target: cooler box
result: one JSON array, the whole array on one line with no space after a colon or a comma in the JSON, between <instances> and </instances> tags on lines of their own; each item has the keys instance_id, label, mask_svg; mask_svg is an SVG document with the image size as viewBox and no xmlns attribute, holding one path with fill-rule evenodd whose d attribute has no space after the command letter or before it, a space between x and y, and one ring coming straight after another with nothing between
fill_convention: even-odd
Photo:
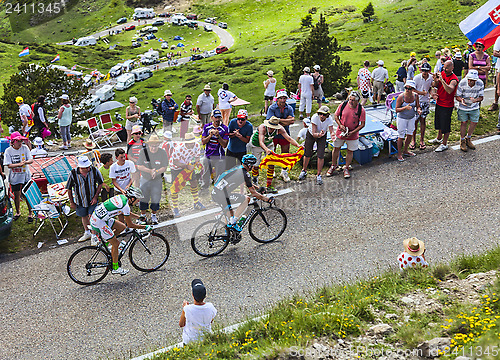
<instances>
[{"instance_id":1,"label":"cooler box","mask_svg":"<svg viewBox=\"0 0 500 360\"><path fill-rule=\"evenodd\" d=\"M353 156L356 161L361 165L371 162L373 153L372 152L372 148L368 148L364 150L359 149L353 152Z\"/></svg>"},{"instance_id":2,"label":"cooler box","mask_svg":"<svg viewBox=\"0 0 500 360\"><path fill-rule=\"evenodd\" d=\"M10 141L8 139L2 138L0 140L0 151L1 153L5 152L5 151L10 145Z\"/></svg>"}]
</instances>

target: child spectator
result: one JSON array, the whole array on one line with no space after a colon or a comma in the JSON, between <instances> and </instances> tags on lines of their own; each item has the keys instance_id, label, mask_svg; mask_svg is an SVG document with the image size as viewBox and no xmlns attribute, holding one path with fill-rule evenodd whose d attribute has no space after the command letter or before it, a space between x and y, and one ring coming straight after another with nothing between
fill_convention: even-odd
<instances>
[{"instance_id":1,"label":"child spectator","mask_svg":"<svg viewBox=\"0 0 500 360\"><path fill-rule=\"evenodd\" d=\"M183 301L183 308L179 323L179 326L183 328L182 340L184 344L202 339L204 333L211 333L211 325L217 313L217 311L211 302L204 303L204 300L206 296L206 288L200 279L194 279L192 282L192 293L194 301L194 304L189 304L188 301Z\"/></svg>"},{"instance_id":2,"label":"child spectator","mask_svg":"<svg viewBox=\"0 0 500 360\"><path fill-rule=\"evenodd\" d=\"M133 182L132 178L132 174L136 172L136 168L134 164L131 160L126 160L126 156L125 152L122 148L118 148L115 152L115 156L117 161L111 165L110 170L109 176L112 180L113 185L117 192L120 192L125 195L127 189L131 186Z\"/></svg>"},{"instance_id":3,"label":"child spectator","mask_svg":"<svg viewBox=\"0 0 500 360\"><path fill-rule=\"evenodd\" d=\"M33 146L34 144L35 146L31 151L31 156L32 154L33 158L37 158L46 157L48 153L47 152L44 148L43 146L44 144L43 139L40 137L36 137L33 142Z\"/></svg>"},{"instance_id":4,"label":"child spectator","mask_svg":"<svg viewBox=\"0 0 500 360\"><path fill-rule=\"evenodd\" d=\"M110 177L109 178L110 172L110 168L113 163L113 155L109 153L104 153L101 157L102 165L100 169L99 169L104 180L103 187L101 191L101 201L103 202L108 199L114 196L114 186Z\"/></svg>"},{"instance_id":5,"label":"child spectator","mask_svg":"<svg viewBox=\"0 0 500 360\"><path fill-rule=\"evenodd\" d=\"M418 267L416 266L428 267L428 263L426 261L424 256L425 248L424 242L421 241L414 237L406 239L403 243L404 247L404 251L398 256L398 261L400 269L403 270L409 267Z\"/></svg>"}]
</instances>

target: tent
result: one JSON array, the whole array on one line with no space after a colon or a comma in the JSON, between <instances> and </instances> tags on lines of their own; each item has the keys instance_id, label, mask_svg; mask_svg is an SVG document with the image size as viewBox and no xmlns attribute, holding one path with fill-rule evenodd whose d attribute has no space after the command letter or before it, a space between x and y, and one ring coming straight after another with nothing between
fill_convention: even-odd
<instances>
[{"instance_id":1,"label":"tent","mask_svg":"<svg viewBox=\"0 0 500 360\"><path fill-rule=\"evenodd\" d=\"M179 43L178 42L177 47L183 47L186 46L182 43Z\"/></svg>"},{"instance_id":2,"label":"tent","mask_svg":"<svg viewBox=\"0 0 500 360\"><path fill-rule=\"evenodd\" d=\"M177 36L174 37L173 40L183 40L183 37L177 35Z\"/></svg>"}]
</instances>

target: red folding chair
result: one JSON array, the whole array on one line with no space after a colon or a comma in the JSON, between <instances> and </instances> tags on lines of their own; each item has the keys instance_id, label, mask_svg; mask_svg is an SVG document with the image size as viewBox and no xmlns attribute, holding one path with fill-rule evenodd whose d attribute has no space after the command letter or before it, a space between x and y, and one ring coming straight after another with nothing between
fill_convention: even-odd
<instances>
[{"instance_id":1,"label":"red folding chair","mask_svg":"<svg viewBox=\"0 0 500 360\"><path fill-rule=\"evenodd\" d=\"M107 146L111 146L112 145L108 137L111 133L111 132L100 127L100 123L96 120L96 116L91 118L87 119L87 124L89 131L89 136L97 145L100 148L99 142L104 142L106 147Z\"/></svg>"},{"instance_id":2,"label":"red folding chair","mask_svg":"<svg viewBox=\"0 0 500 360\"><path fill-rule=\"evenodd\" d=\"M122 125L117 123L113 124L111 116L109 113L105 113L107 114L101 114L100 116L101 128L105 130L110 132L109 136L108 137L108 141L112 144L118 143L121 141L118 137L117 133L122 130ZM115 136L116 134L116 140L112 140L113 136Z\"/></svg>"}]
</instances>

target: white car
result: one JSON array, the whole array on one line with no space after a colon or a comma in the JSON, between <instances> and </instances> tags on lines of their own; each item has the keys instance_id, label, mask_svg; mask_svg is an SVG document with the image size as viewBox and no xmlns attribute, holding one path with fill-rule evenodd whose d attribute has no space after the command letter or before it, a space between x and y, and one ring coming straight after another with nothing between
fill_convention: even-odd
<instances>
[{"instance_id":1,"label":"white car","mask_svg":"<svg viewBox=\"0 0 500 360\"><path fill-rule=\"evenodd\" d=\"M209 50L211 51L207 51L205 57L208 57L206 58L211 57L217 55L216 50Z\"/></svg>"},{"instance_id":2,"label":"white car","mask_svg":"<svg viewBox=\"0 0 500 360\"><path fill-rule=\"evenodd\" d=\"M208 32L213 31L213 29L211 25L205 24L204 26L204 30Z\"/></svg>"}]
</instances>

